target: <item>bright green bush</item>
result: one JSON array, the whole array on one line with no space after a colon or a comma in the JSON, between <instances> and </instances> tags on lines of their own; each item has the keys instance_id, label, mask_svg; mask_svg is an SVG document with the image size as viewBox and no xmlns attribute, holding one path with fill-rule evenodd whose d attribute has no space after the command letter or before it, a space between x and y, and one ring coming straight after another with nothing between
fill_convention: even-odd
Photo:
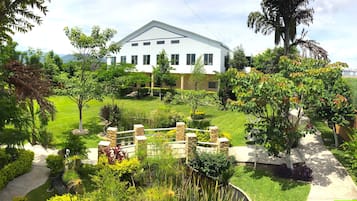
<instances>
[{"instance_id":1,"label":"bright green bush","mask_svg":"<svg viewBox=\"0 0 357 201\"><path fill-rule=\"evenodd\" d=\"M87 157L87 149L85 145L85 143L82 138L82 136L72 134L71 132L70 134L68 134L65 144L65 149L69 149L70 151L70 156L78 155L82 156Z\"/></svg>"},{"instance_id":2,"label":"bright green bush","mask_svg":"<svg viewBox=\"0 0 357 201\"><path fill-rule=\"evenodd\" d=\"M46 201L77 201L79 200L77 196L75 195L67 194L63 194L65 195L57 195L53 197L52 197Z\"/></svg>"},{"instance_id":3,"label":"bright green bush","mask_svg":"<svg viewBox=\"0 0 357 201\"><path fill-rule=\"evenodd\" d=\"M0 170L0 189L3 189L9 181L13 180L16 177L30 171L32 167L32 162L34 158L34 153L30 151L24 150L20 150L19 153L18 157L15 161L10 163L6 165L1 169Z\"/></svg>"},{"instance_id":4,"label":"bright green bush","mask_svg":"<svg viewBox=\"0 0 357 201\"><path fill-rule=\"evenodd\" d=\"M207 129L210 125L210 120L206 119L202 119L198 120L194 119L188 119L186 123L189 128L205 129Z\"/></svg>"},{"instance_id":5,"label":"bright green bush","mask_svg":"<svg viewBox=\"0 0 357 201\"><path fill-rule=\"evenodd\" d=\"M65 184L68 184L70 181L75 180L80 178L78 174L75 170L71 169L67 170L66 170L63 175L62 177L62 181L63 180Z\"/></svg>"},{"instance_id":6,"label":"bright green bush","mask_svg":"<svg viewBox=\"0 0 357 201\"><path fill-rule=\"evenodd\" d=\"M12 201L27 201L29 200L25 197L20 196L18 197L14 197Z\"/></svg>"},{"instance_id":7,"label":"bright green bush","mask_svg":"<svg viewBox=\"0 0 357 201\"><path fill-rule=\"evenodd\" d=\"M58 155L49 155L46 159L47 166L50 170L50 174L53 175L59 174L60 172L64 171L64 160L62 156Z\"/></svg>"}]
</instances>

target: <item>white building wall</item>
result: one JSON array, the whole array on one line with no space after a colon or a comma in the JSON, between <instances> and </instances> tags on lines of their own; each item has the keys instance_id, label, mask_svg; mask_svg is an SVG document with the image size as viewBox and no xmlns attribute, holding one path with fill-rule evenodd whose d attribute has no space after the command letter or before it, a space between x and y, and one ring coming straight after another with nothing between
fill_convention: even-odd
<instances>
[{"instance_id":1,"label":"white building wall","mask_svg":"<svg viewBox=\"0 0 357 201\"><path fill-rule=\"evenodd\" d=\"M138 63L136 67L139 72L144 72L151 73L153 66L156 66L156 56L164 49L167 54L167 56L171 61L171 54L179 54L179 65L172 65L176 69L171 73L187 74L191 73L192 67L191 65L186 65L186 54L196 54L196 62L201 54L204 61L204 54L213 54L213 65L205 65L206 74L215 74L215 72L224 72L225 70L224 64L225 56L229 53L226 49L215 44L211 44L178 35L171 32L154 27L128 42L122 45L120 52L116 56L116 60L119 64L121 56L126 56L126 62L131 64L131 55L138 55ZM143 56L148 54L150 55L150 65L143 65ZM171 44L171 40L179 40L179 44ZM165 41L165 44L157 44L157 41ZM145 42L150 42L150 45L143 46ZM132 43L138 43L138 46L132 46Z\"/></svg>"}]
</instances>

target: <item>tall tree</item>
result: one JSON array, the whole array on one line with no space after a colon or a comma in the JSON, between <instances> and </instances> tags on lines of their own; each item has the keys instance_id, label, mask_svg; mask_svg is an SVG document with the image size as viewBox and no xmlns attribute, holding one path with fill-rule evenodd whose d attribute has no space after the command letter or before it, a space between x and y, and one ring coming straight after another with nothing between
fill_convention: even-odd
<instances>
[{"instance_id":1,"label":"tall tree","mask_svg":"<svg viewBox=\"0 0 357 201\"><path fill-rule=\"evenodd\" d=\"M205 73L206 73L202 59L202 56L199 56L199 57L195 63L191 71L191 81L193 82L194 86L194 90L198 90L201 83L205 77Z\"/></svg>"},{"instance_id":2,"label":"tall tree","mask_svg":"<svg viewBox=\"0 0 357 201\"><path fill-rule=\"evenodd\" d=\"M291 47L299 45L302 48L308 49L316 58L328 59L327 51L320 47L316 41L312 40L306 40L304 39L307 33L304 29L302 30L301 37L297 39L297 26L302 25L310 25L313 21L313 17L314 9L307 7L310 0L262 0L261 4L262 12L256 11L249 14L247 23L248 27L254 29L255 34L256 33L260 32L265 35L268 35L274 32L274 41L277 46L283 39L284 55L288 55Z\"/></svg>"},{"instance_id":3,"label":"tall tree","mask_svg":"<svg viewBox=\"0 0 357 201\"><path fill-rule=\"evenodd\" d=\"M99 26L93 26L92 30L90 35L86 35L79 27L71 28L65 27L64 30L73 47L77 49L75 55L78 62L76 71L72 77L66 75L62 76L63 80L62 84L64 85L62 92L67 95L70 99L76 103L79 111L79 131L83 132L82 112L83 108L90 100L97 99L101 99L103 95L102 95L99 84L95 80L92 73L95 69L99 68L102 60L108 53L114 53L118 52L120 48L117 43L113 43L109 44L111 40L115 35L116 31L112 29L101 30Z\"/></svg>"},{"instance_id":4,"label":"tall tree","mask_svg":"<svg viewBox=\"0 0 357 201\"><path fill-rule=\"evenodd\" d=\"M242 46L238 46L234 49L233 54L233 58L231 58L229 62L230 66L231 67L235 68L239 70L242 70L243 68L248 66L249 62L245 55L244 50Z\"/></svg>"},{"instance_id":5,"label":"tall tree","mask_svg":"<svg viewBox=\"0 0 357 201\"><path fill-rule=\"evenodd\" d=\"M34 24L41 24L41 18L40 13L46 15L48 11L46 4L46 0L2 0L0 3L0 44L6 41L11 40L11 35L13 35L16 31L25 33L31 30L34 26ZM50 0L47 1L50 2Z\"/></svg>"}]
</instances>

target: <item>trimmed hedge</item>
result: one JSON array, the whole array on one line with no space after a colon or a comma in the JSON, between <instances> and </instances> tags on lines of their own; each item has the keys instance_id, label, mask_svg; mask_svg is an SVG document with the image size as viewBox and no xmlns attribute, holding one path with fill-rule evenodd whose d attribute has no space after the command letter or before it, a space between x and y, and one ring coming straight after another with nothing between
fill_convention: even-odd
<instances>
[{"instance_id":1,"label":"trimmed hedge","mask_svg":"<svg viewBox=\"0 0 357 201\"><path fill-rule=\"evenodd\" d=\"M32 162L34 158L34 153L31 151L23 150L19 150L19 154L17 159L15 161L10 163L6 165L1 169L0 170L0 190L4 188L7 184L9 182L18 176L22 175L28 172L32 169Z\"/></svg>"}]
</instances>

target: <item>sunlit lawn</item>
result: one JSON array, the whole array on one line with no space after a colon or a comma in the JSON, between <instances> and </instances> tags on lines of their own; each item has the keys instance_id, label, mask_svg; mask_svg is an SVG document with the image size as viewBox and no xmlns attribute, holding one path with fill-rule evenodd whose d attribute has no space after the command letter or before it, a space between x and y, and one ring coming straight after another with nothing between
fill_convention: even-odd
<instances>
[{"instance_id":1,"label":"sunlit lawn","mask_svg":"<svg viewBox=\"0 0 357 201\"><path fill-rule=\"evenodd\" d=\"M306 201L308 195L310 191L310 183L299 182L291 180L278 178L265 171L259 170L254 171L251 167L243 166L237 166L235 174L231 179L231 183L232 183L242 189L252 200L257 201Z\"/></svg>"},{"instance_id":2,"label":"sunlit lawn","mask_svg":"<svg viewBox=\"0 0 357 201\"><path fill-rule=\"evenodd\" d=\"M344 78L345 82L346 81L350 88L352 93L353 102L356 107L357 107L357 78Z\"/></svg>"},{"instance_id":3,"label":"sunlit lawn","mask_svg":"<svg viewBox=\"0 0 357 201\"><path fill-rule=\"evenodd\" d=\"M55 96L50 99L54 102L57 111L56 116L54 121L49 123L48 130L54 134L54 145L58 146L62 146L67 134L69 134L73 129L78 128L79 116L78 110L74 102L73 102L67 97ZM242 113L230 111L221 111L216 107L210 106L198 107L205 112L212 125L218 126L221 131L229 132L233 136L232 145L245 145L244 132L245 115ZM100 122L99 113L100 109L103 105L111 103L111 99L107 98L102 102L98 101L91 101L86 108L83 109L83 116L84 128L89 129L89 134L84 136L85 141L88 147L96 147L100 139L97 134L101 132L104 127L99 124ZM163 102L156 98L149 97L143 100L131 99L125 99L115 100L115 103L121 108L142 113L148 113L151 111L159 108L168 107L187 116L189 115L190 109L188 105L165 105Z\"/></svg>"}]
</instances>

